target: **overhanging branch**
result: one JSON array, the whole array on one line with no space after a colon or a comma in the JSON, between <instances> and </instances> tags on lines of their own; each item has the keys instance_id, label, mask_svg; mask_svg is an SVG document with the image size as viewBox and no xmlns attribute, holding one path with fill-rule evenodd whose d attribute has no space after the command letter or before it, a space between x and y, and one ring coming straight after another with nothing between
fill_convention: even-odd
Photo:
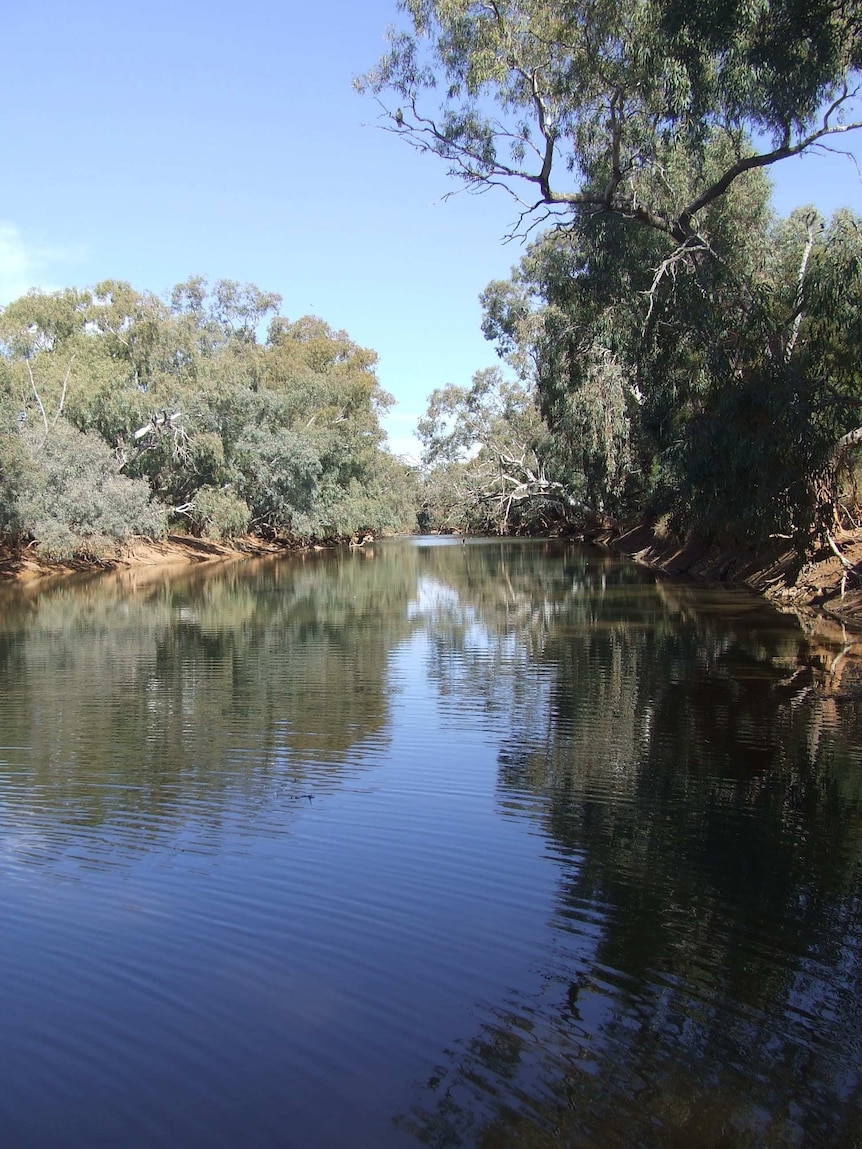
<instances>
[{"instance_id":1,"label":"overhanging branch","mask_svg":"<svg viewBox=\"0 0 862 1149\"><path fill-rule=\"evenodd\" d=\"M784 159L798 155L817 144L823 138L862 128L862 121L855 121L848 124L835 124L830 120L846 101L858 95L858 90L850 92L845 84L841 94L825 112L821 127L791 143L789 128L783 143L769 152L760 153L740 159L685 207L678 217L677 224L684 233L691 234L693 217L726 192L733 182L748 171L770 166Z\"/></svg>"}]
</instances>

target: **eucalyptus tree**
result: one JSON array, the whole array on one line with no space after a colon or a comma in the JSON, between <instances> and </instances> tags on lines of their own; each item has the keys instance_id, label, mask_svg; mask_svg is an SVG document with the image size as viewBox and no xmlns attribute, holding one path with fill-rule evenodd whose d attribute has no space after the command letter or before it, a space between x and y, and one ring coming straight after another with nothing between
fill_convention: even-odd
<instances>
[{"instance_id":1,"label":"eucalyptus tree","mask_svg":"<svg viewBox=\"0 0 862 1149\"><path fill-rule=\"evenodd\" d=\"M758 537L779 533L805 539L814 525L827 530L836 509L834 475L858 440L860 380L853 353L859 299L855 225L804 214L780 228L771 219L767 170L782 159L831 145L861 125L862 6L806 0L734 0L708 5L690 0L480 0L404 0L411 30L391 33L388 53L359 84L374 91L384 108L384 126L418 149L441 157L468 191L504 188L519 205L512 236L549 223L555 225L530 248L509 284L493 284L484 295L486 333L535 389L572 488L604 514L670 514L674 527Z\"/></svg>"},{"instance_id":2,"label":"eucalyptus tree","mask_svg":"<svg viewBox=\"0 0 862 1149\"><path fill-rule=\"evenodd\" d=\"M569 482L581 482L586 503L609 515L669 515L669 525L680 532L695 530L752 540L783 533L804 543L813 528L829 532L839 505L839 471L847 471L857 441L862 375L856 351L862 342L862 229L851 213L841 212L829 224L812 209L801 209L785 221L773 221L768 210L768 188L749 175L708 212L715 255L683 274L677 270L653 291L651 265L658 241L654 233L612 217L585 216L565 231L551 231L532 244L510 280L491 284L483 295L486 334L525 377L532 380Z\"/></svg>"},{"instance_id":3,"label":"eucalyptus tree","mask_svg":"<svg viewBox=\"0 0 862 1149\"><path fill-rule=\"evenodd\" d=\"M325 539L361 531L409 527L415 519L412 482L404 467L385 453L380 417L392 401L376 378L376 355L313 316L294 321L276 315L281 299L252 285L194 277L174 289L167 300L112 279L86 291L34 292L0 311L0 494L4 532L39 538L63 536L64 545L90 547L95 534L123 535L123 506L128 510L125 532L152 533L162 528L165 515L193 530L224 536L251 531ZM38 491L79 491L76 457L88 462L81 481L92 497L86 514L55 499L65 532L48 525Z\"/></svg>"},{"instance_id":4,"label":"eucalyptus tree","mask_svg":"<svg viewBox=\"0 0 862 1149\"><path fill-rule=\"evenodd\" d=\"M412 30L389 32L389 51L357 85L382 97L387 127L416 148L440 156L468 190L503 187L519 204L521 227L582 211L611 213L665 234L672 248L699 249L709 245L701 224L704 212L744 174L822 145L862 124L858 85L862 54L862 8L857 0L836 4L823 0L732 0L709 4L696 0L400 0ZM715 166L715 142L725 145L723 163Z\"/></svg>"},{"instance_id":5,"label":"eucalyptus tree","mask_svg":"<svg viewBox=\"0 0 862 1149\"><path fill-rule=\"evenodd\" d=\"M499 533L555 525L567 520L573 511L582 515L586 509L573 495L571 484L560 481L557 471L558 453L540 414L532 381L507 378L498 367L477 371L469 388L452 385L434 390L416 432L423 445L422 461L425 469L422 519L426 528L490 529Z\"/></svg>"}]
</instances>

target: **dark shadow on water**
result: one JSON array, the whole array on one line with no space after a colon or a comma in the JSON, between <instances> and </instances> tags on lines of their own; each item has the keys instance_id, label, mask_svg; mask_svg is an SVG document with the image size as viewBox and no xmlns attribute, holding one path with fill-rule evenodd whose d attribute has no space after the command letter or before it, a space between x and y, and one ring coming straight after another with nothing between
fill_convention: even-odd
<instances>
[{"instance_id":1,"label":"dark shadow on water","mask_svg":"<svg viewBox=\"0 0 862 1149\"><path fill-rule=\"evenodd\" d=\"M513 987L502 1001L476 1003L474 1030L455 1035L397 1125L425 1144L436 1146L777 1146L862 1144L862 1096L860 1090L862 991L862 723L857 705L820 694L815 688L836 652L813 649L795 625L745 596L718 597L580 554L548 571L542 597L511 551L484 551L457 573L440 572L459 592L431 673L451 692L487 692L489 706L509 711L513 733L499 751L499 799L506 816L536 821L561 869L557 895L549 917L550 936L535 962L530 983ZM514 629L531 657L503 675L486 673ZM467 634L477 613L496 639L471 652ZM460 641L463 657L453 663L449 653Z\"/></svg>"}]
</instances>

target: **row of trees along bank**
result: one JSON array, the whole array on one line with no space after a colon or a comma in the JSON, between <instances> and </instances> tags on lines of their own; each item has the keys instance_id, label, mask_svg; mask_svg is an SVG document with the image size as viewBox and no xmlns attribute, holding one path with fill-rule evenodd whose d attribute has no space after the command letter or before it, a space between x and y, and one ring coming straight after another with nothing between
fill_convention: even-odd
<instances>
[{"instance_id":1,"label":"row of trees along bank","mask_svg":"<svg viewBox=\"0 0 862 1149\"><path fill-rule=\"evenodd\" d=\"M862 221L847 210L825 220L811 207L777 219L770 206L769 170L774 164L835 145L862 124L858 84L862 62L862 4L821 0L566 0L402 0L409 30L393 31L385 58L357 83L382 105L384 126L415 148L440 157L467 191L506 190L513 198L513 236L531 241L509 281L492 283L483 295L485 332L513 372L481 371L470 386L435 391L420 427L427 469L424 518L429 527L462 522L481 529L528 529L583 516L651 518L679 534L695 532L739 544L781 535L802 545L857 521L856 446L862 436Z\"/></svg>"},{"instance_id":2,"label":"row of trees along bank","mask_svg":"<svg viewBox=\"0 0 862 1149\"><path fill-rule=\"evenodd\" d=\"M194 278L174 288L168 301L112 280L90 289L28 294L0 311L0 531L7 541L38 541L40 553L57 559L77 554L98 558L111 553L118 540L134 535L159 536L173 523L193 532L224 538L246 532L303 539L352 536L355 532L405 529L415 523L414 475L384 449L379 418L392 401L375 376L376 355L312 316L293 322L277 315L281 298L252 286L219 280L211 290L203 279ZM257 336L267 323L265 341Z\"/></svg>"}]
</instances>

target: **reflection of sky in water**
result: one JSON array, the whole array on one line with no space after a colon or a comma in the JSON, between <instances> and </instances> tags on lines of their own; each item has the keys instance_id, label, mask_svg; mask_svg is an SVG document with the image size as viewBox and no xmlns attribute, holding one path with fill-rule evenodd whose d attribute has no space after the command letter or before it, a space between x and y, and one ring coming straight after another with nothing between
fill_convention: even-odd
<instances>
[{"instance_id":1,"label":"reflection of sky in water","mask_svg":"<svg viewBox=\"0 0 862 1149\"><path fill-rule=\"evenodd\" d=\"M420 577L418 581L418 592L415 600L408 603L407 610L410 619L432 617L437 612L444 610L450 611L457 610L460 604L460 600L456 590L434 579L426 577Z\"/></svg>"}]
</instances>

